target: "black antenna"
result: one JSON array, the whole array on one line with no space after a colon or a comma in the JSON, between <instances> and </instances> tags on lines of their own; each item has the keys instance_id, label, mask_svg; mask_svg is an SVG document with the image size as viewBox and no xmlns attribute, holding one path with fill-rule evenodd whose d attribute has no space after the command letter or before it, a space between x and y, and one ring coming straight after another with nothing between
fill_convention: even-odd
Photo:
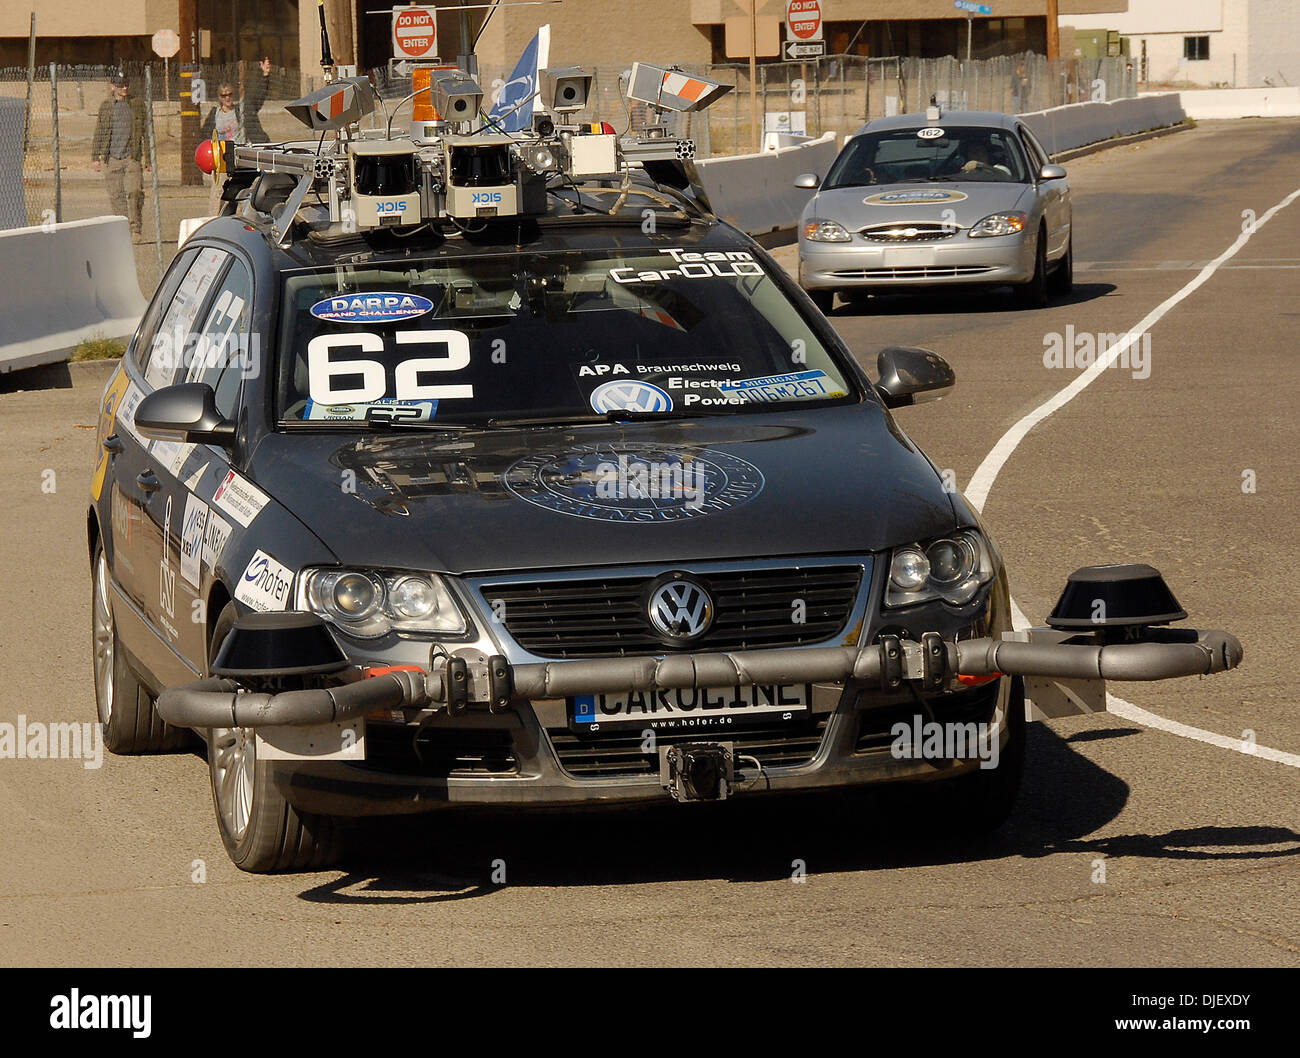
<instances>
[{"instance_id":1,"label":"black antenna","mask_svg":"<svg viewBox=\"0 0 1300 1058\"><path fill-rule=\"evenodd\" d=\"M321 37L321 57L320 64L323 70L327 72L334 66L326 24L326 17L324 9L324 0L317 0ZM327 75L326 80L331 79Z\"/></svg>"}]
</instances>

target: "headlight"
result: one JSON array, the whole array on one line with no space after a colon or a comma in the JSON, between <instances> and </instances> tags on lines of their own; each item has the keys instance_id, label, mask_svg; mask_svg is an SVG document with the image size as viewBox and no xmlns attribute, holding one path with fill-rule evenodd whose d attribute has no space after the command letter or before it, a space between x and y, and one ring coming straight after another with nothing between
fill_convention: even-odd
<instances>
[{"instance_id":1,"label":"headlight","mask_svg":"<svg viewBox=\"0 0 1300 1058\"><path fill-rule=\"evenodd\" d=\"M804 239L811 241L835 243L851 241L851 234L839 223L832 220L824 220L812 219L804 227Z\"/></svg>"},{"instance_id":2,"label":"headlight","mask_svg":"<svg viewBox=\"0 0 1300 1058\"><path fill-rule=\"evenodd\" d=\"M938 598L955 605L962 605L973 599L982 587L990 582L996 573L996 562L991 548L980 532L972 528L923 544L910 544L894 549L890 561L890 576L885 595L885 605L889 607L906 606Z\"/></svg>"},{"instance_id":3,"label":"headlight","mask_svg":"<svg viewBox=\"0 0 1300 1058\"><path fill-rule=\"evenodd\" d=\"M374 638L393 632L460 634L468 630L465 618L441 578L431 574L396 572L390 573L328 568L303 570L297 586L297 608L318 614L347 634L362 638Z\"/></svg>"},{"instance_id":4,"label":"headlight","mask_svg":"<svg viewBox=\"0 0 1300 1058\"><path fill-rule=\"evenodd\" d=\"M973 238L1002 236L1019 233L1025 230L1028 220L1027 214L1021 212L995 213L984 218L971 228L969 236Z\"/></svg>"}]
</instances>

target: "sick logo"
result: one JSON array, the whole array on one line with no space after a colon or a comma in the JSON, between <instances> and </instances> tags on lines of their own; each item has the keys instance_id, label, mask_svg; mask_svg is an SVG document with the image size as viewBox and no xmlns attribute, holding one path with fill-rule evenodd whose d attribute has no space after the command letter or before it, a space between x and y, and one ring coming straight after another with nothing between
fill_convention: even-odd
<instances>
[{"instance_id":1,"label":"sick logo","mask_svg":"<svg viewBox=\"0 0 1300 1058\"><path fill-rule=\"evenodd\" d=\"M501 204L503 196L500 192L475 192L472 196L472 202L475 204Z\"/></svg>"}]
</instances>

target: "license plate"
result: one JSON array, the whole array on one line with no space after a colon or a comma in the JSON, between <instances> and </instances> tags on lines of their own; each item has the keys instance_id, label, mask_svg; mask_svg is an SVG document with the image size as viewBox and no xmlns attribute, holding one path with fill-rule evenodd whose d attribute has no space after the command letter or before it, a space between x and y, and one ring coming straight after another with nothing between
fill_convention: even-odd
<instances>
[{"instance_id":1,"label":"license plate","mask_svg":"<svg viewBox=\"0 0 1300 1058\"><path fill-rule=\"evenodd\" d=\"M724 730L752 722L795 721L808 716L812 699L811 684L789 686L757 685L724 688L660 690L643 692L582 695L570 699L571 727L578 733L594 733L614 728L652 729L657 731L680 730Z\"/></svg>"},{"instance_id":2,"label":"license plate","mask_svg":"<svg viewBox=\"0 0 1300 1058\"><path fill-rule=\"evenodd\" d=\"M884 252L884 267L927 267L934 266L936 262L936 253L933 248L916 247L888 248Z\"/></svg>"}]
</instances>

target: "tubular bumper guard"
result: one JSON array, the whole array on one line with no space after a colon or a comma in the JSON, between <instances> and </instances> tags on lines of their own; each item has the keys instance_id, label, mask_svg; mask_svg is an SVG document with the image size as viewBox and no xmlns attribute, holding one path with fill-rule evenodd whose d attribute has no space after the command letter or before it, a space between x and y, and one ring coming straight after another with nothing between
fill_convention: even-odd
<instances>
[{"instance_id":1,"label":"tubular bumper guard","mask_svg":"<svg viewBox=\"0 0 1300 1058\"><path fill-rule=\"evenodd\" d=\"M453 714L463 713L470 702L487 703L493 712L505 711L512 700L554 699L583 694L856 680L879 683L883 690L896 690L906 681L917 681L923 689L939 689L956 677L1010 675L1076 680L1152 681L1226 671L1239 665L1244 653L1238 639L1223 630L1145 629L1140 641L1111 643L1075 641L1033 642L1033 633L1055 634L1046 629L1031 629L1030 641L985 638L961 641L944 640L938 633L924 633L919 643L886 636L865 647L786 649L564 661L510 665L503 656L476 658L435 656L428 671L392 671L332 687L294 690L273 694L246 691L233 679L209 678L162 692L157 702L158 715L174 726L198 728L317 725L354 719L378 709L444 706Z\"/></svg>"}]
</instances>

